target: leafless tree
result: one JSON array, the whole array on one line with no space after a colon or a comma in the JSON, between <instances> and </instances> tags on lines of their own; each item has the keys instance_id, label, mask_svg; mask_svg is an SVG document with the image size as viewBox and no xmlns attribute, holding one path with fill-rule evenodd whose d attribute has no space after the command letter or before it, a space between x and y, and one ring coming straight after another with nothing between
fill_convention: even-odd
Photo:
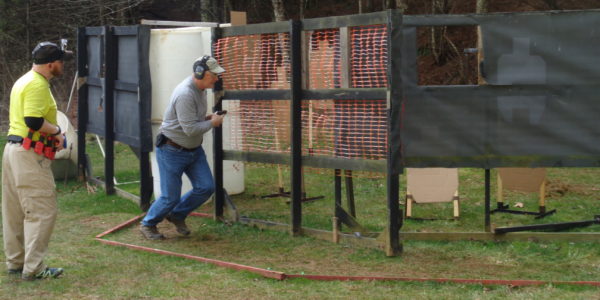
<instances>
[{"instance_id":1,"label":"leafless tree","mask_svg":"<svg viewBox=\"0 0 600 300\"><path fill-rule=\"evenodd\" d=\"M207 22L211 22L213 18L212 19L212 14L210 13L212 8L212 1L210 0L200 0L200 10L201 20L199 21Z\"/></svg>"},{"instance_id":2,"label":"leafless tree","mask_svg":"<svg viewBox=\"0 0 600 300\"><path fill-rule=\"evenodd\" d=\"M557 2L559 2L556 0L544 0L544 1L548 7L548 8L552 10L556 10L560 9L560 8Z\"/></svg>"},{"instance_id":3,"label":"leafless tree","mask_svg":"<svg viewBox=\"0 0 600 300\"><path fill-rule=\"evenodd\" d=\"M430 48L434 58L436 64L442 64L442 56L446 50L447 44L445 40L447 30L447 26L432 26L430 29L431 32L430 37ZM434 14L448 14L448 0L432 0L431 13Z\"/></svg>"},{"instance_id":4,"label":"leafless tree","mask_svg":"<svg viewBox=\"0 0 600 300\"><path fill-rule=\"evenodd\" d=\"M374 4L373 6L373 0L358 0L358 6L359 14L371 12L373 11Z\"/></svg>"},{"instance_id":5,"label":"leafless tree","mask_svg":"<svg viewBox=\"0 0 600 300\"><path fill-rule=\"evenodd\" d=\"M401 10L403 12L408 9L408 7L407 0L395 0L396 4L396 8Z\"/></svg>"},{"instance_id":6,"label":"leafless tree","mask_svg":"<svg viewBox=\"0 0 600 300\"><path fill-rule=\"evenodd\" d=\"M68 38L71 42L69 47L73 48L75 44L77 28L83 26L95 26L107 24L116 25L132 24L138 22L138 18L135 14L135 9L146 2L150 4L151 0L47 0L12 1L0 0L0 44L0 115L1 124L6 126L10 90L15 80L31 68L30 50L39 42L46 40L57 42L61 38ZM63 79L53 81L52 88L60 109L65 109L75 69L75 62L69 62L65 67L65 75Z\"/></svg>"},{"instance_id":7,"label":"leafless tree","mask_svg":"<svg viewBox=\"0 0 600 300\"><path fill-rule=\"evenodd\" d=\"M365 8L366 12L372 12L373 10L373 0L365 0Z\"/></svg>"},{"instance_id":8,"label":"leafless tree","mask_svg":"<svg viewBox=\"0 0 600 300\"><path fill-rule=\"evenodd\" d=\"M403 12L405 11L407 7L406 0L384 0L383 2L382 0L383 8L384 10L389 9L398 9L402 11Z\"/></svg>"},{"instance_id":9,"label":"leafless tree","mask_svg":"<svg viewBox=\"0 0 600 300\"><path fill-rule=\"evenodd\" d=\"M483 13L487 12L487 0L476 0L476 13Z\"/></svg>"},{"instance_id":10,"label":"leafless tree","mask_svg":"<svg viewBox=\"0 0 600 300\"><path fill-rule=\"evenodd\" d=\"M275 21L285 21L286 19L284 5L283 0L272 0L273 10L275 18Z\"/></svg>"},{"instance_id":11,"label":"leafless tree","mask_svg":"<svg viewBox=\"0 0 600 300\"><path fill-rule=\"evenodd\" d=\"M358 2L339 0L302 0L294 1L272 0L202 0L196 1L180 0L0 0L0 121L6 123L6 113L10 91L14 81L31 67L30 52L37 42L47 40L56 41L60 38L68 38L71 42L70 47L74 49L77 27L109 25L127 25L138 24L141 17L159 19L222 22L228 21L228 13L232 10L248 12L248 23L254 23L285 20L292 17L302 18L306 15L315 16L326 16L319 13L325 5L335 5L347 8L347 12L339 10L339 14L352 14L358 5L359 13L371 12L375 9L397 8L406 11L410 8L414 10L431 5L432 9L425 13L448 14L453 4L473 3L472 0L432 0L428 1L416 0L358 0ZM498 11L498 5L509 5L509 9L518 4L528 6L533 10L554 9L575 9L600 8L596 1L566 0L551 0L499 1L475 0L477 4L477 12L486 12L489 3L490 10ZM443 63L445 53L457 52L446 35L446 28L439 27L430 31L427 37L432 51L438 63ZM68 63L64 79L55 81L53 88L60 107L68 96L75 67L75 63Z\"/></svg>"}]
</instances>

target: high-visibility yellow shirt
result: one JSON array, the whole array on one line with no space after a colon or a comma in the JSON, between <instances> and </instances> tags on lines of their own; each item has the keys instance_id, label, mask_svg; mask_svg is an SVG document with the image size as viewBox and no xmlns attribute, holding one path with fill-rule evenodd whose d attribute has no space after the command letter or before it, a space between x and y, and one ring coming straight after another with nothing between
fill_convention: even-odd
<instances>
[{"instance_id":1,"label":"high-visibility yellow shirt","mask_svg":"<svg viewBox=\"0 0 600 300\"><path fill-rule=\"evenodd\" d=\"M27 136L29 129L25 123L25 117L41 117L53 124L57 125L57 106L54 98L51 92L48 80L42 75L32 70L30 70L15 82L11 91L10 98L9 117L10 125L8 135L17 135L23 137ZM39 132L36 131L32 139L35 141L39 140Z\"/></svg>"}]
</instances>

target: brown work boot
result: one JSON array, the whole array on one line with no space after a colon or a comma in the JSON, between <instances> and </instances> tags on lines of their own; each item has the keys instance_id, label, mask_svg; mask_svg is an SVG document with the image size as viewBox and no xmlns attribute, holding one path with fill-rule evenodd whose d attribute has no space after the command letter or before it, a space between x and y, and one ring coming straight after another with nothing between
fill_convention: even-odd
<instances>
[{"instance_id":1,"label":"brown work boot","mask_svg":"<svg viewBox=\"0 0 600 300\"><path fill-rule=\"evenodd\" d=\"M185 220L179 220L175 219L170 215L169 214L166 218L167 220L176 226L176 228L177 232L185 236L189 235L191 232L187 226L185 222Z\"/></svg>"},{"instance_id":2,"label":"brown work boot","mask_svg":"<svg viewBox=\"0 0 600 300\"><path fill-rule=\"evenodd\" d=\"M140 227L140 231L146 239L153 240L159 240L164 239L164 237L158 230L156 226L147 226L142 224Z\"/></svg>"}]
</instances>

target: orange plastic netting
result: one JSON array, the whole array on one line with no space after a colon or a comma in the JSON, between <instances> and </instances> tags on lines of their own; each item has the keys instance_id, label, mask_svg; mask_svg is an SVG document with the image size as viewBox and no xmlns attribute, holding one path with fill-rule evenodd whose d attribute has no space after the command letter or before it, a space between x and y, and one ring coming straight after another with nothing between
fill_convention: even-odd
<instances>
[{"instance_id":1,"label":"orange plastic netting","mask_svg":"<svg viewBox=\"0 0 600 300\"><path fill-rule=\"evenodd\" d=\"M377 100L302 100L302 111L303 155L320 155L344 158L379 160L386 158L387 140L387 124L385 99ZM347 38L348 57L342 57L342 48L339 28L305 32L306 48L305 85L310 89L357 88L387 88L387 34L385 25L350 27ZM254 35L227 37L218 40L215 53L219 61L227 71L223 75L224 89L232 90L290 89L289 34L261 34ZM224 109L228 110L227 149L255 152L286 153L290 152L290 100L268 101L264 100L242 101L224 101Z\"/></svg>"}]
</instances>

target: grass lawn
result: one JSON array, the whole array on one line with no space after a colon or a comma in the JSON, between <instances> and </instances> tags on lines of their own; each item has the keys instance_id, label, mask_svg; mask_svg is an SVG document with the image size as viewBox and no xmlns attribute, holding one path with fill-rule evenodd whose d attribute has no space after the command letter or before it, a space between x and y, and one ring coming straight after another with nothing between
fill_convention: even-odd
<instances>
[{"instance_id":1,"label":"grass lawn","mask_svg":"<svg viewBox=\"0 0 600 300\"><path fill-rule=\"evenodd\" d=\"M136 204L116 196L106 196L102 190L89 195L83 183L57 179L59 214L47 257L47 264L66 268L61 279L32 282L25 282L9 276L3 271L0 275L0 299L54 298L59 299L315 299L521 299L600 299L600 288L564 285L551 285L524 287L492 286L412 282L324 282L296 279L279 281L244 272L230 270L199 262L105 245L94 240L94 236L141 213ZM238 224L227 225L202 218L188 218L193 234L189 237L179 237L170 224L161 223L159 227L169 238L164 241L145 241L134 226L105 237L113 240L297 274L360 275L411 277L600 281L600 244L591 242L430 242L404 241L404 253L398 257L386 257L380 250L333 243L306 237L294 237L278 231L264 230ZM542 220L534 220L531 216L493 215L491 220L496 226L587 220L600 213L599 169L549 169L548 209L558 208L557 213ZM249 166L246 170L246 192L232 197L242 215L279 222L289 222L289 207L283 198L261 199L261 195L272 193L277 189L275 167ZM460 169L461 220L457 221L406 221L402 231L483 231L483 171L476 169ZM381 231L386 223L385 186L383 179L358 178L354 181L358 221L371 231ZM333 208L333 179L331 175L310 173L305 177L308 196L323 195L325 199L303 204L303 226L330 231ZM138 162L126 146L116 145L116 172L119 183L136 180ZM424 217L451 217L451 204L432 204L416 206L413 214ZM537 195L509 192L505 194L506 203L522 202L528 210L537 209ZM92 157L95 175L102 175L102 164L95 143L89 143L88 148ZM117 187L136 193L138 188L136 183ZM577 231L598 231L600 226L594 225ZM208 204L198 210L212 213L212 206Z\"/></svg>"}]
</instances>

